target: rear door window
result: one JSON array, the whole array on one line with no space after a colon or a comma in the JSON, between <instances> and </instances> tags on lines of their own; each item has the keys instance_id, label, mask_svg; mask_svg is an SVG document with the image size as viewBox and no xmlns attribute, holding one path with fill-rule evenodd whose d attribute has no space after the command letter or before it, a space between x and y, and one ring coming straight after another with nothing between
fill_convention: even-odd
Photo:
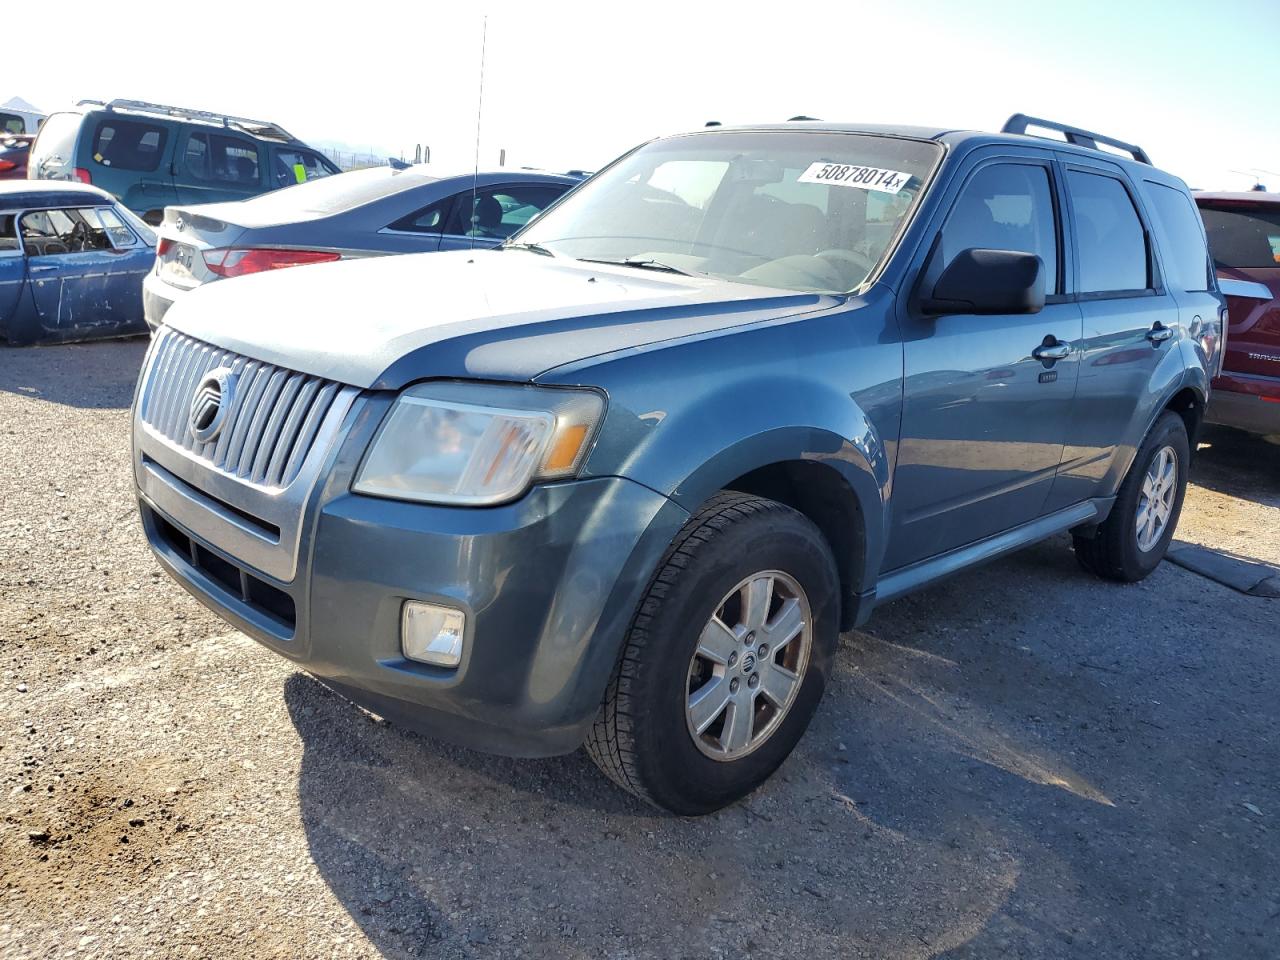
<instances>
[{"instance_id":1,"label":"rear door window","mask_svg":"<svg viewBox=\"0 0 1280 960\"><path fill-rule=\"evenodd\" d=\"M107 115L96 124L93 140L93 159L103 166L141 172L153 172L159 167L168 136L168 130L163 126Z\"/></svg>"},{"instance_id":2,"label":"rear door window","mask_svg":"<svg viewBox=\"0 0 1280 960\"><path fill-rule=\"evenodd\" d=\"M277 149L275 153L273 172L274 179L277 186L285 186L309 181L331 175L336 172L323 158L311 151L288 149Z\"/></svg>"},{"instance_id":3,"label":"rear door window","mask_svg":"<svg viewBox=\"0 0 1280 960\"><path fill-rule=\"evenodd\" d=\"M23 118L6 112L0 112L0 131L7 133L25 133L25 124Z\"/></svg>"},{"instance_id":4,"label":"rear door window","mask_svg":"<svg viewBox=\"0 0 1280 960\"><path fill-rule=\"evenodd\" d=\"M1163 242L1161 249L1165 278L1174 288L1189 292L1200 292L1210 289L1211 278L1209 255L1206 247L1205 232L1198 214L1190 198L1179 190L1151 181L1145 181L1144 185L1149 208L1159 229L1159 237Z\"/></svg>"},{"instance_id":5,"label":"rear door window","mask_svg":"<svg viewBox=\"0 0 1280 960\"><path fill-rule=\"evenodd\" d=\"M184 165L193 178L204 182L238 186L260 186L259 157L257 147L249 141L221 134L201 132L193 132L189 136L184 154Z\"/></svg>"},{"instance_id":6,"label":"rear door window","mask_svg":"<svg viewBox=\"0 0 1280 960\"><path fill-rule=\"evenodd\" d=\"M1067 179L1079 251L1080 292L1084 294L1127 293L1152 289L1144 227L1128 191L1119 179L1105 174L1068 169Z\"/></svg>"},{"instance_id":7,"label":"rear door window","mask_svg":"<svg viewBox=\"0 0 1280 960\"><path fill-rule=\"evenodd\" d=\"M555 201L568 188L554 185L535 184L531 185L511 185L486 188L475 192L467 191L457 195L454 213L445 232L456 235L490 239L505 239L527 224L535 215Z\"/></svg>"}]
</instances>

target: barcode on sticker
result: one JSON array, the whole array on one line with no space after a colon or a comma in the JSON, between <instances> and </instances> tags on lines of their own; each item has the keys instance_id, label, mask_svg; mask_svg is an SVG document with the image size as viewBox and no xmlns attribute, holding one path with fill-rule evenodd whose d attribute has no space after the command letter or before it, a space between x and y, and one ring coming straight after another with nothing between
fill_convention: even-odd
<instances>
[{"instance_id":1,"label":"barcode on sticker","mask_svg":"<svg viewBox=\"0 0 1280 960\"><path fill-rule=\"evenodd\" d=\"M798 182L839 185L896 194L909 182L910 175L903 172L861 165L852 165L819 161L814 163L798 178Z\"/></svg>"}]
</instances>

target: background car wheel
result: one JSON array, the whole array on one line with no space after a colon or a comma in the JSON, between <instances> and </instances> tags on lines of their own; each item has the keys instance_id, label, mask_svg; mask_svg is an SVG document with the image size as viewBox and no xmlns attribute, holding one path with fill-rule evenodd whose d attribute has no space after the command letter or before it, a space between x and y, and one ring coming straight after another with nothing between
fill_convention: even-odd
<instances>
[{"instance_id":1,"label":"background car wheel","mask_svg":"<svg viewBox=\"0 0 1280 960\"><path fill-rule=\"evenodd\" d=\"M586 746L591 757L610 778L640 798L680 815L712 812L746 795L771 775L797 744L822 696L838 634L838 577L828 544L810 520L783 504L753 496L728 492L712 499L687 522L666 554L639 607Z\"/></svg>"},{"instance_id":2,"label":"background car wheel","mask_svg":"<svg viewBox=\"0 0 1280 960\"><path fill-rule=\"evenodd\" d=\"M1190 452L1186 428L1181 416L1167 411L1157 422L1140 448L1122 484L1111 513L1092 536L1073 536L1075 554L1082 567L1104 578L1135 583L1150 574L1164 557L1177 524L1187 484Z\"/></svg>"}]
</instances>

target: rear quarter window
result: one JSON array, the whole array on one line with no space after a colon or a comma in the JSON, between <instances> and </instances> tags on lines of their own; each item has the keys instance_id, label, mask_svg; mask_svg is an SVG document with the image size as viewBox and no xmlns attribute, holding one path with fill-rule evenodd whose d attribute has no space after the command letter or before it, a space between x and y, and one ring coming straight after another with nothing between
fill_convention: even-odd
<instances>
[{"instance_id":1,"label":"rear quarter window","mask_svg":"<svg viewBox=\"0 0 1280 960\"><path fill-rule=\"evenodd\" d=\"M93 160L103 166L141 172L154 172L159 166L168 136L168 130L163 126L111 116L100 119L96 126L93 139Z\"/></svg>"},{"instance_id":2,"label":"rear quarter window","mask_svg":"<svg viewBox=\"0 0 1280 960\"><path fill-rule=\"evenodd\" d=\"M1144 188L1161 241L1161 251L1166 281L1176 288L1188 292L1209 290L1211 281L1210 262L1201 221L1190 198L1180 190L1151 181L1144 181Z\"/></svg>"}]
</instances>

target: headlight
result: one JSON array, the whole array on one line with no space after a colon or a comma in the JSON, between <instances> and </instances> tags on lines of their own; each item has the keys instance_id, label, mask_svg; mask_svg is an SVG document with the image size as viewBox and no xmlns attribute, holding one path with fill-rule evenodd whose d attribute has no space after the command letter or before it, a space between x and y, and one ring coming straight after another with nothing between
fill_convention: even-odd
<instances>
[{"instance_id":1,"label":"headlight","mask_svg":"<svg viewBox=\"0 0 1280 960\"><path fill-rule=\"evenodd\" d=\"M550 389L530 386L453 382L435 382L412 387L400 395L378 431L359 470L353 488L354 492L383 497L453 505L492 505L518 498L533 482L576 476L588 450L604 408L603 397L591 391Z\"/></svg>"}]
</instances>

